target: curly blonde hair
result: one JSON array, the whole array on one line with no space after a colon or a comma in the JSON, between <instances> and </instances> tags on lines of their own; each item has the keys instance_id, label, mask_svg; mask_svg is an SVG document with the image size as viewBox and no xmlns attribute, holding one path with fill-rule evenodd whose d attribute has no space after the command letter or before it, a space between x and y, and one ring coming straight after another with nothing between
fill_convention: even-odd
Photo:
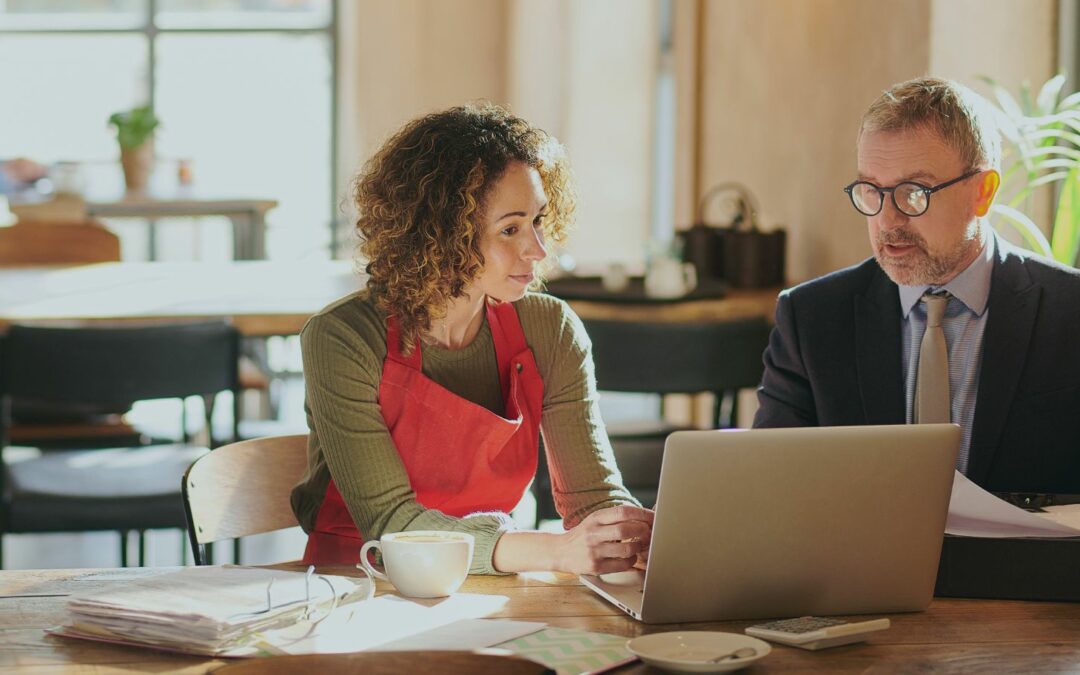
<instances>
[{"instance_id":1,"label":"curly blonde hair","mask_svg":"<svg viewBox=\"0 0 1080 675\"><path fill-rule=\"evenodd\" d=\"M486 199L510 163L521 162L538 170L548 201L548 217L543 221L546 238L558 243L564 240L572 221L575 204L572 177L563 148L554 138L501 107L490 104L457 106L410 121L388 140L365 165L353 184L353 196L359 215L356 224L360 256L367 261L368 287L381 311L396 317L401 329L403 352L410 353L422 333L430 329L432 320L442 317L450 301L461 296L485 263L480 248Z\"/></svg>"}]
</instances>

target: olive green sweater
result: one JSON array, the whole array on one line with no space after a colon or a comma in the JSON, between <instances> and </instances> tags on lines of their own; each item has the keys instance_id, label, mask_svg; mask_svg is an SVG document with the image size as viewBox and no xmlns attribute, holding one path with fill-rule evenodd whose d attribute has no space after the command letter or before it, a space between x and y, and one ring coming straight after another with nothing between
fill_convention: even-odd
<instances>
[{"instance_id":1,"label":"olive green sweater","mask_svg":"<svg viewBox=\"0 0 1080 675\"><path fill-rule=\"evenodd\" d=\"M492 555L498 536L515 526L507 513L479 513L456 518L422 506L416 498L379 407L378 394L386 348L385 318L365 291L338 300L312 317L301 332L309 439L307 472L292 493L292 507L305 531L312 530L331 476L364 540L375 540L384 533L408 530L453 530L472 533L476 540L471 573L493 574ZM599 412L589 339L580 320L563 301L543 294L529 294L514 305L545 385L541 424L552 479L554 502L568 529L595 510L619 504L638 504L623 486ZM474 342L458 350L422 345L422 374L459 396L499 414L504 411L492 337L486 318Z\"/></svg>"}]
</instances>

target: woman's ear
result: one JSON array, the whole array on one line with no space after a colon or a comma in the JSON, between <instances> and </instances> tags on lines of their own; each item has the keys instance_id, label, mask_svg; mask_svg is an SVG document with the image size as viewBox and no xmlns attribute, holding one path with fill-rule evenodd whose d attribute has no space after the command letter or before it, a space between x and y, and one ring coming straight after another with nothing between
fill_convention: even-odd
<instances>
[{"instance_id":1,"label":"woman's ear","mask_svg":"<svg viewBox=\"0 0 1080 675\"><path fill-rule=\"evenodd\" d=\"M1001 176L995 169L991 169L984 172L979 185L975 207L975 214L980 217L985 216L988 212L993 202L995 196L1000 186Z\"/></svg>"}]
</instances>

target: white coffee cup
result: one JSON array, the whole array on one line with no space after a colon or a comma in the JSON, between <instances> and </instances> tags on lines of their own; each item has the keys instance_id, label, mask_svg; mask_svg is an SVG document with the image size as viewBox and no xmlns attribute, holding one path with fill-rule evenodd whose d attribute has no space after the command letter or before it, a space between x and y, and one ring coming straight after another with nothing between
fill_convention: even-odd
<instances>
[{"instance_id":1,"label":"white coffee cup","mask_svg":"<svg viewBox=\"0 0 1080 675\"><path fill-rule=\"evenodd\" d=\"M624 263L614 262L609 264L601 279L603 288L610 293L620 293L626 290L630 282L630 275Z\"/></svg>"},{"instance_id":2,"label":"white coffee cup","mask_svg":"<svg viewBox=\"0 0 1080 675\"><path fill-rule=\"evenodd\" d=\"M431 598L448 596L456 591L467 577L471 564L475 540L473 536L466 533L442 531L404 531L382 535L381 540L365 542L360 551L360 560L364 570L374 577L390 581L403 595L419 598ZM373 548L382 552L383 567L378 567L369 561L368 554Z\"/></svg>"},{"instance_id":3,"label":"white coffee cup","mask_svg":"<svg viewBox=\"0 0 1080 675\"><path fill-rule=\"evenodd\" d=\"M647 296L657 298L673 298L682 297L694 289L697 284L696 268L690 263L684 263L673 257L659 256L650 261L645 280L645 290Z\"/></svg>"}]
</instances>

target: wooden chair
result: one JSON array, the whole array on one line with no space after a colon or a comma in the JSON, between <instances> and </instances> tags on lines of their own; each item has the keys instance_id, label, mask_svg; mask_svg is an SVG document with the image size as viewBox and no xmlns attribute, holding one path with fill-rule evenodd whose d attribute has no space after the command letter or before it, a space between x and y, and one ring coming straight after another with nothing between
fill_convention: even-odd
<instances>
[{"instance_id":1,"label":"wooden chair","mask_svg":"<svg viewBox=\"0 0 1080 675\"><path fill-rule=\"evenodd\" d=\"M307 469L307 434L252 439L225 445L199 458L187 471L182 481L182 493L186 512L189 538L196 566L209 563L206 545L216 542L298 526L290 503L290 493Z\"/></svg>"},{"instance_id":2,"label":"wooden chair","mask_svg":"<svg viewBox=\"0 0 1080 675\"><path fill-rule=\"evenodd\" d=\"M20 222L12 226L0 228L0 266L61 265L85 264L105 262L115 262L120 260L120 238L97 221L88 220L83 222L55 223Z\"/></svg>"}]
</instances>

